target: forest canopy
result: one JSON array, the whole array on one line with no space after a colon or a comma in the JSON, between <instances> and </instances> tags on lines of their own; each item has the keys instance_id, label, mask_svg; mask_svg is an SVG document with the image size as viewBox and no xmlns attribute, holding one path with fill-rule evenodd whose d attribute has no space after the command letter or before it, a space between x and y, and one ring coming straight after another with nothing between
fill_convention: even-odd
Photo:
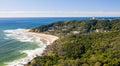
<instances>
[{"instance_id":1,"label":"forest canopy","mask_svg":"<svg viewBox=\"0 0 120 66\"><path fill-rule=\"evenodd\" d=\"M56 41L51 45L48 46L43 54L43 56L39 56L35 58L25 66L120 66L120 19L116 19L114 20L80 20L62 21L56 22L51 24L37 27L32 29L31 31L37 32L41 32L51 34L56 35L60 37L62 36L62 38L61 38ZM77 31L76 33L72 33L71 31ZM53 30L54 31L49 31L49 30ZM61 30L64 29L66 30ZM58 34L59 32L59 36Z\"/></svg>"}]
</instances>

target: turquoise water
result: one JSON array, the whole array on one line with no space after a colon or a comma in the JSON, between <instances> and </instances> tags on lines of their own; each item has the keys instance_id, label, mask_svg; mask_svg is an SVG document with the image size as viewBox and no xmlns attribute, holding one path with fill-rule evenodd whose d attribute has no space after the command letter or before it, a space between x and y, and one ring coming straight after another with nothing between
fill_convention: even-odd
<instances>
[{"instance_id":1,"label":"turquoise water","mask_svg":"<svg viewBox=\"0 0 120 66\"><path fill-rule=\"evenodd\" d=\"M69 18L71 17L65 18L50 18L46 17L48 18L0 18L0 66L4 66L4 63L11 61L27 56L25 53L20 53L20 51L29 50L34 49L39 47L37 43L33 42L23 42L15 39L9 38L7 37L5 32L3 31L8 30L14 30L18 29L31 28L33 27L42 25L51 23L56 21L67 20L88 20L91 18L89 17L83 17L85 18L81 17L83 18L78 17L74 18L76 17L73 17ZM105 18L104 16L104 19L113 19L116 17L111 17ZM99 19L103 19L103 17L99 17Z\"/></svg>"}]
</instances>

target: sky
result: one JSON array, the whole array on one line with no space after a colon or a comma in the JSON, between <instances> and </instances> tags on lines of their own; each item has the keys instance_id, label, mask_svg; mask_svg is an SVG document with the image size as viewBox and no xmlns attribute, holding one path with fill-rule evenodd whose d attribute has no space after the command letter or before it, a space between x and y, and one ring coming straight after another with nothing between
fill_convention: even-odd
<instances>
[{"instance_id":1,"label":"sky","mask_svg":"<svg viewBox=\"0 0 120 66\"><path fill-rule=\"evenodd\" d=\"M0 0L0 17L86 17L91 16L89 17L96 16L108 16L106 17L111 16L109 17L114 16L120 16L120 7L119 9L120 5L120 0Z\"/></svg>"}]
</instances>

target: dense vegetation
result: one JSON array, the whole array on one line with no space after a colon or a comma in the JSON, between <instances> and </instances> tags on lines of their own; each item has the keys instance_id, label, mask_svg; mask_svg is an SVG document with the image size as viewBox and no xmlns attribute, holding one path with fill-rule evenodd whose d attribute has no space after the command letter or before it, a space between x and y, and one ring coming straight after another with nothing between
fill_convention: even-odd
<instances>
[{"instance_id":1,"label":"dense vegetation","mask_svg":"<svg viewBox=\"0 0 120 66\"><path fill-rule=\"evenodd\" d=\"M37 27L32 29L31 31L36 32L41 32L54 35L59 36L64 35L68 35L74 33L78 33L82 34L94 32L105 32L117 30L120 30L120 19L116 19L114 20L77 20L63 21L59 21L51 24L40 26Z\"/></svg>"},{"instance_id":2,"label":"dense vegetation","mask_svg":"<svg viewBox=\"0 0 120 66\"><path fill-rule=\"evenodd\" d=\"M40 56L35 58L25 66L120 66L120 30L120 20L118 19L114 20L95 20L77 21L79 20L72 22L74 21L63 22L53 23L53 25L51 23L48 28L44 26L49 26L47 25L35 28L33 31L36 29L38 30L39 28L40 32L50 33L51 35L51 31L48 31L49 28L50 27L54 28L55 28L54 25L55 24L55 26L58 25L59 25L60 30L62 34L58 35L65 36L63 35L68 34L64 37L63 37L56 41L51 45L49 45L41 57ZM75 27L75 26L71 28L70 31L67 32L62 32L61 30L66 23L68 23L67 26L69 25L70 26L65 28L67 28L74 25L79 25ZM78 34L76 34L70 33L71 30L72 32L73 30L78 31L82 32ZM57 34L56 31L58 28L56 28L52 33L56 35ZM45 30L41 31L41 29L41 28L43 29L45 28ZM63 23L62 24L62 25L59 24ZM51 24L52 26L50 26ZM70 29L66 29L68 30ZM97 28L97 32L96 30Z\"/></svg>"}]
</instances>

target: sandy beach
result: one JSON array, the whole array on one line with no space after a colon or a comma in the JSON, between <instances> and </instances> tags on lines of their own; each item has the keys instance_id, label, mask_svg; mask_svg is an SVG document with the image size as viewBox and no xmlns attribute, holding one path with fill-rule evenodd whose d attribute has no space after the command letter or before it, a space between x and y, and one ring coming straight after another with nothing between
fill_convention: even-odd
<instances>
[{"instance_id":1,"label":"sandy beach","mask_svg":"<svg viewBox=\"0 0 120 66\"><path fill-rule=\"evenodd\" d=\"M46 34L42 33L29 32L30 29L28 29L25 31L37 37L39 37L43 39L48 41L49 43L47 44L52 44L54 41L58 39L58 37L56 36Z\"/></svg>"},{"instance_id":2,"label":"sandy beach","mask_svg":"<svg viewBox=\"0 0 120 66\"><path fill-rule=\"evenodd\" d=\"M49 35L41 33L29 32L29 29L21 29L23 30L18 30L21 32L22 31L23 34L30 35L31 35L37 38L38 40L36 41L40 41L41 44L40 38L41 39L43 39L47 41L47 44L45 44L42 42L43 43L43 47L37 48L34 50L27 50L20 52L22 53L26 53L27 55L27 57L16 60L12 62L10 62L4 63L8 66L23 66L29 62L34 58L38 56L41 56L46 47L51 44L56 40L60 38L57 37L52 35ZM39 46L39 43L38 44Z\"/></svg>"}]
</instances>

